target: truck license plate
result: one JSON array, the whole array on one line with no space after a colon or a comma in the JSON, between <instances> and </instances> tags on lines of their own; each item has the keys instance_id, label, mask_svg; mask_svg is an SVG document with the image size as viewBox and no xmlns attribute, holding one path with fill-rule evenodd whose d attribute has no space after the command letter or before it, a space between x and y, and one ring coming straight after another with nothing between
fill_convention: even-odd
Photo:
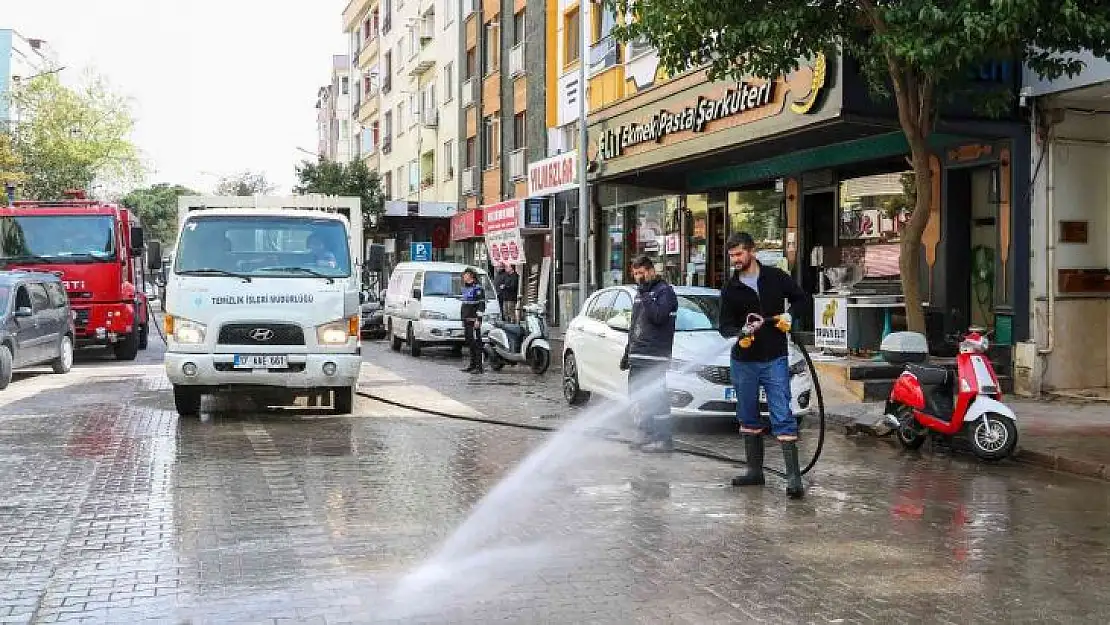
<instances>
[{"instance_id":1,"label":"truck license plate","mask_svg":"<svg viewBox=\"0 0 1110 625\"><path fill-rule=\"evenodd\" d=\"M234 367L242 369L282 369L288 367L287 355L236 355L234 358Z\"/></svg>"},{"instance_id":2,"label":"truck license plate","mask_svg":"<svg viewBox=\"0 0 1110 625\"><path fill-rule=\"evenodd\" d=\"M729 386L724 389L724 397L725 401L735 401L736 399L735 391L734 387ZM759 402L763 403L767 403L766 393L762 386L759 390Z\"/></svg>"}]
</instances>

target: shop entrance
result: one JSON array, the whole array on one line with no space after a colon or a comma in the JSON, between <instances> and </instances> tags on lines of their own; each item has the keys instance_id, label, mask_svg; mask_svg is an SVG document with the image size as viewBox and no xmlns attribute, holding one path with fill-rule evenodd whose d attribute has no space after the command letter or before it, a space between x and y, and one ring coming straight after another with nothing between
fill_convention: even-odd
<instances>
[{"instance_id":1,"label":"shop entrance","mask_svg":"<svg viewBox=\"0 0 1110 625\"><path fill-rule=\"evenodd\" d=\"M838 219L838 212L836 194L833 190L806 193L803 197L802 242L802 255L798 263L801 268L801 285L806 292L812 294L818 292L821 282L820 270L810 264L811 253L814 248L824 246L834 247L837 245Z\"/></svg>"},{"instance_id":2,"label":"shop entrance","mask_svg":"<svg viewBox=\"0 0 1110 625\"><path fill-rule=\"evenodd\" d=\"M712 202L708 205L707 218L708 224L707 257L706 286L718 289L722 287L728 273L728 260L725 246L728 234L725 229L727 206L723 199L718 202Z\"/></svg>"},{"instance_id":3,"label":"shop entrance","mask_svg":"<svg viewBox=\"0 0 1110 625\"><path fill-rule=\"evenodd\" d=\"M997 224L997 201L992 201L991 184L991 167L975 167L950 170L947 175L946 214L943 223L946 259L943 284L949 333L960 332L972 325L988 328L995 326L995 271L999 240Z\"/></svg>"}]
</instances>

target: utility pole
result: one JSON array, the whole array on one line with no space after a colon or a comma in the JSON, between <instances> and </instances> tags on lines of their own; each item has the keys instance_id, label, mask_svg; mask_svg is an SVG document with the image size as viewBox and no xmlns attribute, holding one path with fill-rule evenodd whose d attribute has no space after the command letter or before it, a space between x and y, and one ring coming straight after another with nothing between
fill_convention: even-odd
<instances>
[{"instance_id":1,"label":"utility pole","mask_svg":"<svg viewBox=\"0 0 1110 625\"><path fill-rule=\"evenodd\" d=\"M589 52L587 23L588 19L586 12L593 4L589 2L579 2L579 21L580 41L579 76L579 96L578 100L579 118L579 135L577 159L579 184L578 213L578 223L579 227L578 240L579 302L584 302L588 294L589 216L587 178L588 146L587 119L587 67Z\"/></svg>"}]
</instances>

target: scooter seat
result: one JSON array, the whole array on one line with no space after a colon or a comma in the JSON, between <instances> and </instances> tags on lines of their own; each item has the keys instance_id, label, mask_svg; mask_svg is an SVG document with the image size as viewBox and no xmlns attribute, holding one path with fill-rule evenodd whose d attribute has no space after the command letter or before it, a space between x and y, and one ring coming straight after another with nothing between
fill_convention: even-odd
<instances>
[{"instance_id":1,"label":"scooter seat","mask_svg":"<svg viewBox=\"0 0 1110 625\"><path fill-rule=\"evenodd\" d=\"M906 370L917 378L922 385L933 386L942 386L950 384L952 377L952 373L949 368L923 365L907 364Z\"/></svg>"},{"instance_id":2,"label":"scooter seat","mask_svg":"<svg viewBox=\"0 0 1110 625\"><path fill-rule=\"evenodd\" d=\"M502 322L497 325L497 327L504 330L506 334L519 337L524 335L525 331L522 325L519 324Z\"/></svg>"}]
</instances>

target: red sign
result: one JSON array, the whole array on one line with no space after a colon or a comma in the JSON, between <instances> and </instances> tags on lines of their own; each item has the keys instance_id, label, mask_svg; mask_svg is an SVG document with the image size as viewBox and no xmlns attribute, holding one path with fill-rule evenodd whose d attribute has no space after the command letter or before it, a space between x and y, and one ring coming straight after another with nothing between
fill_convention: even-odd
<instances>
[{"instance_id":1,"label":"red sign","mask_svg":"<svg viewBox=\"0 0 1110 625\"><path fill-rule=\"evenodd\" d=\"M488 234L517 229L520 227L520 214L521 200L510 200L504 202L483 206L485 222L485 233Z\"/></svg>"},{"instance_id":2,"label":"red sign","mask_svg":"<svg viewBox=\"0 0 1110 625\"><path fill-rule=\"evenodd\" d=\"M451 229L450 238L452 242L484 236L483 210L478 208L454 215L450 220Z\"/></svg>"},{"instance_id":3,"label":"red sign","mask_svg":"<svg viewBox=\"0 0 1110 625\"><path fill-rule=\"evenodd\" d=\"M577 187L577 165L576 152L569 152L545 159L530 165L528 174L529 192L529 197L535 197L554 194Z\"/></svg>"},{"instance_id":4,"label":"red sign","mask_svg":"<svg viewBox=\"0 0 1110 625\"><path fill-rule=\"evenodd\" d=\"M520 229L520 223L522 200L512 200L490 205L483 206L485 221L485 237L491 259L495 265L504 263L513 264L521 264L525 261Z\"/></svg>"}]
</instances>

